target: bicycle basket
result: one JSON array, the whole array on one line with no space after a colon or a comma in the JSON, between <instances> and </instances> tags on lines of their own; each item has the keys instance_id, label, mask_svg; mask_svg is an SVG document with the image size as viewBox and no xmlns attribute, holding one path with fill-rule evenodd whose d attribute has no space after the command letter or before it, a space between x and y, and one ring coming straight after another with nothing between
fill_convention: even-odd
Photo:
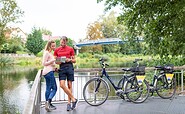
<instances>
[{"instance_id":1,"label":"bicycle basket","mask_svg":"<svg viewBox=\"0 0 185 114\"><path fill-rule=\"evenodd\" d=\"M173 73L174 69L174 66L172 65L165 65L164 68L164 72L167 73Z\"/></svg>"},{"instance_id":2,"label":"bicycle basket","mask_svg":"<svg viewBox=\"0 0 185 114\"><path fill-rule=\"evenodd\" d=\"M145 66L140 66L138 67L132 67L131 72L132 72L136 75L145 75Z\"/></svg>"}]
</instances>

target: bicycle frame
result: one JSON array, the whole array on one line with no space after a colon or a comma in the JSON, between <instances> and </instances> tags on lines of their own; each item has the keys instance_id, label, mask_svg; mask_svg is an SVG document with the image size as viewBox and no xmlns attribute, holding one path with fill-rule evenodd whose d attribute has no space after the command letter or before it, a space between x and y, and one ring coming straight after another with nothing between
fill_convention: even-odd
<instances>
[{"instance_id":1,"label":"bicycle frame","mask_svg":"<svg viewBox=\"0 0 185 114\"><path fill-rule=\"evenodd\" d=\"M157 69L155 69L154 77L152 83L152 85L156 91L157 80L162 77L164 77L166 82L167 82L167 80L165 74L163 73L157 75Z\"/></svg>"},{"instance_id":2,"label":"bicycle frame","mask_svg":"<svg viewBox=\"0 0 185 114\"><path fill-rule=\"evenodd\" d=\"M122 87L120 87L116 86L114 82L113 82L111 78L106 71L105 65L107 64L103 63L102 71L100 72L102 72L100 77L102 78L104 75L106 77L116 91L122 89ZM128 79L132 77L128 77L124 75L120 80L123 78L123 82L130 80ZM95 91L96 92L97 91L99 87L101 82L99 82ZM125 84L124 82L124 86L125 88Z\"/></svg>"},{"instance_id":3,"label":"bicycle frame","mask_svg":"<svg viewBox=\"0 0 185 114\"><path fill-rule=\"evenodd\" d=\"M101 77L102 79L103 75L106 77L116 91L122 89L122 87L120 87L116 86L106 71L106 67L105 69L106 65L108 66L108 64L104 63L104 60L102 60L100 64L102 64L102 70ZM133 77L128 77L124 75L123 78L123 82L130 80L128 79ZM137 59L133 62L136 63L137 67L139 66L138 60L139 61L143 59ZM99 87L100 83L98 83L96 90L96 92ZM122 78L121 77L121 79L122 79ZM125 84L124 85L125 87Z\"/></svg>"},{"instance_id":4,"label":"bicycle frame","mask_svg":"<svg viewBox=\"0 0 185 114\"><path fill-rule=\"evenodd\" d=\"M122 89L118 87L117 87L112 80L106 71L105 67L104 69L103 67L101 77L103 77L103 75L107 78L113 87L117 92L118 89Z\"/></svg>"}]
</instances>

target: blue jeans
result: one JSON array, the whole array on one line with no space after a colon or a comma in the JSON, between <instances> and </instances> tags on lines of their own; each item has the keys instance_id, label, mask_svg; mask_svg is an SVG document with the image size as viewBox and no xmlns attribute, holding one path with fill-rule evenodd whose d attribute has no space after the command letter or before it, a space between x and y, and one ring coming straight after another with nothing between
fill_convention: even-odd
<instances>
[{"instance_id":1,"label":"blue jeans","mask_svg":"<svg viewBox=\"0 0 185 114\"><path fill-rule=\"evenodd\" d=\"M51 71L44 76L44 77L46 81L46 85L45 98L47 102L49 99L53 100L51 99L55 96L57 89L56 81L54 75L54 71Z\"/></svg>"}]
</instances>

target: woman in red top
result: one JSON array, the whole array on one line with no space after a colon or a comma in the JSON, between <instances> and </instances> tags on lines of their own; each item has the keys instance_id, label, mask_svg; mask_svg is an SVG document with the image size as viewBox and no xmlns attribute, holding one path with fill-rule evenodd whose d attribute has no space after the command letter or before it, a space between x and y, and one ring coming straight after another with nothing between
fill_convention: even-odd
<instances>
[{"instance_id":1,"label":"woman in red top","mask_svg":"<svg viewBox=\"0 0 185 114\"><path fill-rule=\"evenodd\" d=\"M72 47L68 46L67 47L67 42L68 40L66 36L63 36L60 41L61 46L56 49L55 48L54 54L55 58L59 60L60 61L55 61L57 62L55 63L60 65L59 74L59 76L60 86L68 96L67 112L68 111L72 110L77 107L76 106L76 105L78 101L79 100L75 99L72 93L72 83L74 80L74 70L73 63L75 63L76 62L75 57L74 49ZM68 87L66 87L66 83L65 85L66 80L67 78L67 83ZM71 100L72 102L72 107L71 104ZM61 60L62 59L64 60Z\"/></svg>"}]
</instances>

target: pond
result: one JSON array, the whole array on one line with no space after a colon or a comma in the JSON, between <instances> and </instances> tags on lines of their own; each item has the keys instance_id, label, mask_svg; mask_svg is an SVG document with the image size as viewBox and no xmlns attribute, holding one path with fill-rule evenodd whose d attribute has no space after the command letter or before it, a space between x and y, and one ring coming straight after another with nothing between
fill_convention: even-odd
<instances>
[{"instance_id":1,"label":"pond","mask_svg":"<svg viewBox=\"0 0 185 114\"><path fill-rule=\"evenodd\" d=\"M1 67L0 70L0 114L18 114L22 113L23 110L25 105L27 102L30 92L31 88L37 72L39 70L36 68L23 67L17 66L6 67L8 66L4 67Z\"/></svg>"}]
</instances>

